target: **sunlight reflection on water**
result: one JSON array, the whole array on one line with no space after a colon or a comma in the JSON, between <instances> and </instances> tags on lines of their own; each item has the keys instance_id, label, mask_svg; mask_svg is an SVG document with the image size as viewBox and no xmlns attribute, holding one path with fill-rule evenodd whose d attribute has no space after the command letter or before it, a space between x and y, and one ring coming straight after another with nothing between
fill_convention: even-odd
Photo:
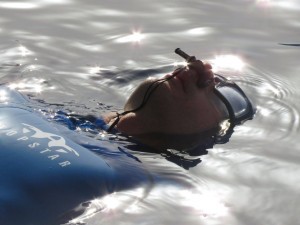
<instances>
[{"instance_id":1,"label":"sunlight reflection on water","mask_svg":"<svg viewBox=\"0 0 300 225\"><path fill-rule=\"evenodd\" d=\"M139 31L133 31L132 34L118 38L115 41L118 43L125 43L129 42L134 43L140 43L146 36L147 35L143 34Z\"/></svg>"},{"instance_id":2,"label":"sunlight reflection on water","mask_svg":"<svg viewBox=\"0 0 300 225\"><path fill-rule=\"evenodd\" d=\"M258 7L269 8L279 8L289 10L299 10L300 7L299 2L300 1L295 0L291 0L287 1L283 0L256 0L256 2L255 2Z\"/></svg>"},{"instance_id":3,"label":"sunlight reflection on water","mask_svg":"<svg viewBox=\"0 0 300 225\"><path fill-rule=\"evenodd\" d=\"M217 72L225 69L233 71L240 71L240 72L244 69L245 65L245 64L241 58L235 55L219 55L215 57L215 59L209 61L212 63L213 68L213 72Z\"/></svg>"},{"instance_id":4,"label":"sunlight reflection on water","mask_svg":"<svg viewBox=\"0 0 300 225\"><path fill-rule=\"evenodd\" d=\"M38 8L38 5L33 3L16 2L3 2L1 3L0 4L0 8L18 9L31 9Z\"/></svg>"},{"instance_id":5,"label":"sunlight reflection on water","mask_svg":"<svg viewBox=\"0 0 300 225\"><path fill-rule=\"evenodd\" d=\"M6 91L2 90L0 92L0 102L3 103L1 102L6 102L8 100L8 96Z\"/></svg>"},{"instance_id":6,"label":"sunlight reflection on water","mask_svg":"<svg viewBox=\"0 0 300 225\"><path fill-rule=\"evenodd\" d=\"M15 9L23 9L21 10L30 9L34 9L47 6L47 5L56 4L67 4L73 2L70 0L38 0L40 1L24 2L16 2L12 1L8 2L1 2L0 4L0 8Z\"/></svg>"},{"instance_id":7,"label":"sunlight reflection on water","mask_svg":"<svg viewBox=\"0 0 300 225\"><path fill-rule=\"evenodd\" d=\"M237 82L255 103L257 110L255 118L236 128L230 142L224 145L217 145L201 158L201 164L186 171L182 168L169 162L160 155L152 155L147 159L144 152L132 153L140 157L156 180L148 195L142 196L140 190L116 193L100 199L96 198L91 202L90 209L76 221L87 220L94 224L164 224L171 225L228 224L232 225L251 224L297 224L299 204L299 145L298 141L299 129L299 48L291 46L282 46L277 43L293 42L299 35L299 1L295 0L199 1L148 2L131 0L121 5L111 1L29 0L25 1L0 1L1 45L1 79L10 82L10 87L47 102L60 103L59 110L75 106L85 114L92 112L98 115L105 111L95 103L108 103L114 109L121 109L126 98L139 82L150 77L157 78L173 70L174 66L185 65L173 52L175 48L179 47L196 56L202 57L212 63L215 71ZM189 188L178 188L188 176L194 179ZM7 93L0 93L0 101L7 101ZM182 169L187 176L181 176ZM217 218L213 222L210 218ZM101 133L97 138L101 139ZM202 180L207 182L203 185Z\"/></svg>"}]
</instances>

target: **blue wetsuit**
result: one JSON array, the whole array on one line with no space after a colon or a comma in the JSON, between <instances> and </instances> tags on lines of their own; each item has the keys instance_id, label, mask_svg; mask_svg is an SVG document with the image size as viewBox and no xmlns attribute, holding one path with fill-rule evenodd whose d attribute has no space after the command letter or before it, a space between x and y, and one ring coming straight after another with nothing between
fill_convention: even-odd
<instances>
[{"instance_id":1,"label":"blue wetsuit","mask_svg":"<svg viewBox=\"0 0 300 225\"><path fill-rule=\"evenodd\" d=\"M105 144L100 146L87 137L83 138L74 132L68 137L64 134L68 132L61 125L53 124L26 106L27 100L19 93L4 86L0 86L0 211L0 224L7 225L34 225L59 224L66 221L70 211L85 202L112 192L131 187L143 180L144 174L138 172L136 168L132 167L136 174L132 179L128 174L133 173L129 169L123 173L118 173L118 167L122 166L121 162L115 167L111 165L112 157L122 157L134 161L116 147L113 151L107 151ZM87 149L88 145L94 150L106 152L102 157ZM63 115L59 115L54 119L63 121ZM115 156L105 158L105 154L110 154Z\"/></svg>"}]
</instances>

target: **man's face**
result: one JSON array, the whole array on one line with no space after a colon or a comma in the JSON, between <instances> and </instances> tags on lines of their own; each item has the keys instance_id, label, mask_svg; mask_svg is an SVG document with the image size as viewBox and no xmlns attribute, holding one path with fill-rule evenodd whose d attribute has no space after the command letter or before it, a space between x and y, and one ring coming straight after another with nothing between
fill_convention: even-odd
<instances>
[{"instance_id":1,"label":"man's face","mask_svg":"<svg viewBox=\"0 0 300 225\"><path fill-rule=\"evenodd\" d=\"M219 123L223 118L219 109L220 104L222 104L213 92L214 88L213 74L209 64L204 64L204 69L195 63L192 70L187 69L179 72L178 75L161 84L151 95L146 105L134 114L142 121L143 121L144 133L151 132L158 132L168 134L189 134L196 133L217 127ZM138 87L129 98L125 106L125 111L135 109L140 105L149 86L154 80L147 80ZM206 81L212 81L205 87L200 87L198 82L203 81L204 76ZM165 75L168 77L172 75Z\"/></svg>"}]
</instances>

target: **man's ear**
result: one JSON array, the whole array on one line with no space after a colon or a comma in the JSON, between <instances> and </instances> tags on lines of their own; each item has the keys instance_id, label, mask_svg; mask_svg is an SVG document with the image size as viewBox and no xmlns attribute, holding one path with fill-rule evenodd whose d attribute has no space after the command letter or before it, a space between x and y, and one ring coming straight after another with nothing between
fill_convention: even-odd
<instances>
[{"instance_id":1,"label":"man's ear","mask_svg":"<svg viewBox=\"0 0 300 225\"><path fill-rule=\"evenodd\" d=\"M117 125L117 129L123 133L124 133L130 136L132 135L136 135L141 134L145 132L145 124L141 119L140 117L135 114L136 113L131 112L121 117L120 120Z\"/></svg>"}]
</instances>

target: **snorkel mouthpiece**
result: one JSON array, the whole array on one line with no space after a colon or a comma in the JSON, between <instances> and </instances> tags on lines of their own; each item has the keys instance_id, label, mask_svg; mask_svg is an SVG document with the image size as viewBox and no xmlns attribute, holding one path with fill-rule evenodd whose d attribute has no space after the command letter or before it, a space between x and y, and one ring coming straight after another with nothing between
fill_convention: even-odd
<instances>
[{"instance_id":1,"label":"snorkel mouthpiece","mask_svg":"<svg viewBox=\"0 0 300 225\"><path fill-rule=\"evenodd\" d=\"M200 78L198 82L198 86L202 88L209 86L209 85L212 81L212 78L206 76L204 72L205 70L204 65L202 61L197 59L196 58L195 56L191 56L186 53L179 48L176 48L175 51L176 55L177 54L186 60L188 64L188 68L190 69L194 69L199 75L200 73ZM193 64L197 62L198 64L196 67L195 64ZM200 65L200 70L199 68Z\"/></svg>"}]
</instances>

